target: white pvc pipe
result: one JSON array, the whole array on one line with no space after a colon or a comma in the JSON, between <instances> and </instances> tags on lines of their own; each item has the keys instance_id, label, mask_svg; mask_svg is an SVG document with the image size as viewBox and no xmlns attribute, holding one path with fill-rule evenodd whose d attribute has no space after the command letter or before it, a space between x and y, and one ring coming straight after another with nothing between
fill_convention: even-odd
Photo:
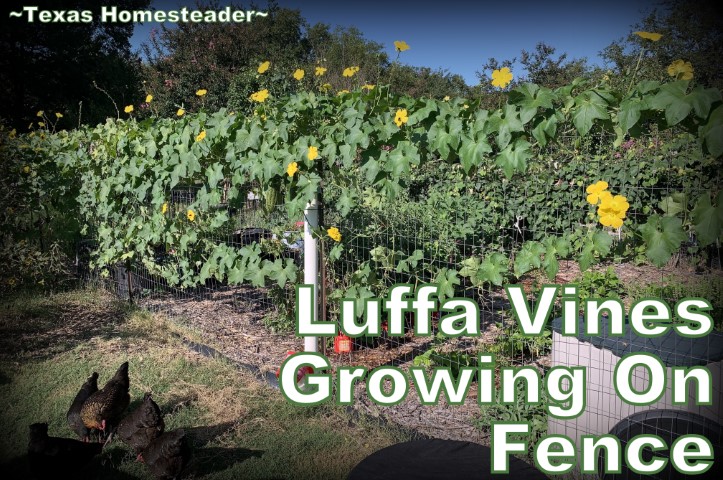
<instances>
[{"instance_id":1,"label":"white pvc pipe","mask_svg":"<svg viewBox=\"0 0 723 480\"><path fill-rule=\"evenodd\" d=\"M304 213L304 284L315 285L313 299L313 315L312 320L316 322L318 315L318 296L319 288L318 255L317 241L312 234L312 229L318 228L318 222L319 218L318 211L319 205L316 198L306 205ZM304 352L318 352L318 337L304 337Z\"/></svg>"}]
</instances>

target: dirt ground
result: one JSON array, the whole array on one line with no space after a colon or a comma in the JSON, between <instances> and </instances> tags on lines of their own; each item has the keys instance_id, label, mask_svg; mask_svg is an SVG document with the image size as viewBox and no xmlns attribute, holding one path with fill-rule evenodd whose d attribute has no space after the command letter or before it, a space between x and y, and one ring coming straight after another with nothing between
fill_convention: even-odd
<instances>
[{"instance_id":1,"label":"dirt ground","mask_svg":"<svg viewBox=\"0 0 723 480\"><path fill-rule=\"evenodd\" d=\"M162 313L197 332L201 343L209 346L234 362L257 367L267 378L271 378L289 351L303 351L303 340L292 335L271 333L261 320L268 310L259 306L262 302L248 302L249 298L265 296L263 290L246 287L224 287L218 290L209 290L201 296L185 295L181 298L170 293L158 293L137 302L144 308ZM450 406L442 399L437 406L422 406L413 388L401 404L390 407L381 407L368 398L363 384L357 384L355 408L362 413L381 417L429 436L487 443L487 433L474 426L481 412L476 402L476 385L472 384L466 403L460 406ZM383 365L395 365L405 370L413 365L413 359L430 348L433 343L432 337L416 337L410 332L405 337L379 340L367 345L357 345L353 352L346 354L335 354L330 344L322 345L322 352L326 354L334 368L342 366L363 366L369 369ZM498 313L505 308L506 302L501 292L493 292L484 302L481 315L481 336L476 338L466 337L447 340L440 350L446 351L475 352L484 351L484 345L493 343L499 334L498 322L511 321ZM720 277L723 272L716 270L702 274L690 269L626 265L610 265L623 283L640 285L663 284L672 277L678 283L693 284L710 275ZM562 260L555 284L569 283L580 277L580 270L575 262ZM535 365L542 369L550 366L550 356L523 359L520 363ZM539 278L525 277L520 281L528 288L541 283ZM607 266L595 266L595 270L604 271Z\"/></svg>"}]
</instances>

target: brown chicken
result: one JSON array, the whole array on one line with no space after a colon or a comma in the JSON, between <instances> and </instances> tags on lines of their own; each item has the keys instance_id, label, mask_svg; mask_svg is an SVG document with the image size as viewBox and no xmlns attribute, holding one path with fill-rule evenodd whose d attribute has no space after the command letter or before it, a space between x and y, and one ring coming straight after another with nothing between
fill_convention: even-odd
<instances>
[{"instance_id":1,"label":"brown chicken","mask_svg":"<svg viewBox=\"0 0 723 480\"><path fill-rule=\"evenodd\" d=\"M105 433L111 433L122 417L130 402L128 368L128 362L124 362L119 368L111 379L106 383L104 387L91 395L84 403L81 409L80 416L85 427L91 429L95 428Z\"/></svg>"},{"instance_id":2,"label":"brown chicken","mask_svg":"<svg viewBox=\"0 0 723 480\"><path fill-rule=\"evenodd\" d=\"M73 439L53 437L48 437L48 423L35 423L30 426L30 438L28 448L28 458L30 468L33 474L39 478L69 478L65 475L76 476L78 470L90 462L93 457L101 453L103 445L99 443L86 443Z\"/></svg>"},{"instance_id":3,"label":"brown chicken","mask_svg":"<svg viewBox=\"0 0 723 480\"><path fill-rule=\"evenodd\" d=\"M78 436L83 441L88 442L90 438L90 431L84 424L81 418L81 410L83 405L90 395L94 394L98 389L97 384L98 374L97 372L93 372L92 376L88 378L76 395L67 414L67 420L70 427Z\"/></svg>"},{"instance_id":4,"label":"brown chicken","mask_svg":"<svg viewBox=\"0 0 723 480\"><path fill-rule=\"evenodd\" d=\"M185 431L182 429L178 429L163 434L151 442L147 448L138 456L138 460L145 463L148 467L151 473L157 478L163 480L170 480L178 477L186 466L190 456L190 450L185 439Z\"/></svg>"},{"instance_id":5,"label":"brown chicken","mask_svg":"<svg viewBox=\"0 0 723 480\"><path fill-rule=\"evenodd\" d=\"M123 441L134 449L136 454L141 452L156 438L163 434L165 426L163 418L159 406L152 400L150 392L144 395L143 403L136 409L121 420L117 429L117 434Z\"/></svg>"}]
</instances>

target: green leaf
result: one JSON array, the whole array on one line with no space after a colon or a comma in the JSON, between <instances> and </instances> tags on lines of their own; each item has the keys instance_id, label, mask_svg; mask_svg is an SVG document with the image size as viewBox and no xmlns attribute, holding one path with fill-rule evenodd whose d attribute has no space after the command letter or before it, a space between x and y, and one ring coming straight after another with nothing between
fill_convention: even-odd
<instances>
[{"instance_id":1,"label":"green leaf","mask_svg":"<svg viewBox=\"0 0 723 480\"><path fill-rule=\"evenodd\" d=\"M641 101L637 98L632 98L621 101L618 114L618 123L624 134L637 123L641 115Z\"/></svg>"},{"instance_id":2,"label":"green leaf","mask_svg":"<svg viewBox=\"0 0 723 480\"><path fill-rule=\"evenodd\" d=\"M607 232L599 231L594 234L592 238L593 242L593 246L596 252L597 252L602 256L607 256L610 252L611 247L612 245L613 239Z\"/></svg>"},{"instance_id":3,"label":"green leaf","mask_svg":"<svg viewBox=\"0 0 723 480\"><path fill-rule=\"evenodd\" d=\"M508 105L510 104L504 106L504 117L499 125L497 140L498 147L501 149L505 148L511 140L513 132L523 132L524 128L523 124L520 120L519 113L514 105Z\"/></svg>"},{"instance_id":4,"label":"green leaf","mask_svg":"<svg viewBox=\"0 0 723 480\"><path fill-rule=\"evenodd\" d=\"M692 218L695 229L696 235L701 247L704 247L713 243L720 238L723 231L723 191L718 195L717 206L712 205L709 192L702 194L698 200L695 207L692 212Z\"/></svg>"},{"instance_id":5,"label":"green leaf","mask_svg":"<svg viewBox=\"0 0 723 480\"><path fill-rule=\"evenodd\" d=\"M584 136L590 131L595 119L608 119L609 115L607 111L607 102L593 91L586 91L574 98L576 107L573 114L573 122L580 135Z\"/></svg>"},{"instance_id":6,"label":"green leaf","mask_svg":"<svg viewBox=\"0 0 723 480\"><path fill-rule=\"evenodd\" d=\"M441 301L445 298L451 298L455 296L455 286L460 285L460 281L458 277L458 273L456 270L445 268L441 268L438 272L433 282L438 285L438 297Z\"/></svg>"},{"instance_id":7,"label":"green leaf","mask_svg":"<svg viewBox=\"0 0 723 480\"><path fill-rule=\"evenodd\" d=\"M662 199L658 206L662 210L664 211L666 216L674 216L682 212L687 211L687 206L688 202L686 194L682 192L674 192L674 193Z\"/></svg>"},{"instance_id":8,"label":"green leaf","mask_svg":"<svg viewBox=\"0 0 723 480\"><path fill-rule=\"evenodd\" d=\"M519 278L526 273L536 268L540 268L542 264L542 256L545 252L545 247L540 243L536 241L528 241L523 244L522 248L515 258L514 267L514 275Z\"/></svg>"},{"instance_id":9,"label":"green leaf","mask_svg":"<svg viewBox=\"0 0 723 480\"><path fill-rule=\"evenodd\" d=\"M461 164L466 174L469 174L473 167L475 167L481 163L486 153L491 153L492 149L488 143L484 140L475 141L467 137L465 137L459 152Z\"/></svg>"},{"instance_id":10,"label":"green leaf","mask_svg":"<svg viewBox=\"0 0 723 480\"><path fill-rule=\"evenodd\" d=\"M488 282L498 286L502 286L504 278L503 274L508 271L508 258L499 253L492 253L480 264L476 274L476 278L480 284Z\"/></svg>"},{"instance_id":11,"label":"green leaf","mask_svg":"<svg viewBox=\"0 0 723 480\"><path fill-rule=\"evenodd\" d=\"M662 85L656 96L651 99L650 104L651 108L665 111L665 115L668 126L672 126L677 124L686 118L692 109L692 105L686 95L686 90L688 86L688 81L677 81Z\"/></svg>"},{"instance_id":12,"label":"green leaf","mask_svg":"<svg viewBox=\"0 0 723 480\"><path fill-rule=\"evenodd\" d=\"M706 148L710 154L717 158L723 155L723 105L719 105L711 114L706 125L702 126L699 133L702 138L704 139Z\"/></svg>"},{"instance_id":13,"label":"green leaf","mask_svg":"<svg viewBox=\"0 0 723 480\"><path fill-rule=\"evenodd\" d=\"M509 145L497 155L495 163L502 168L507 178L511 178L515 172L525 173L527 165L527 160L533 156L530 150L530 143L523 139L518 139L513 145Z\"/></svg>"},{"instance_id":14,"label":"green leaf","mask_svg":"<svg viewBox=\"0 0 723 480\"><path fill-rule=\"evenodd\" d=\"M639 230L646 244L646 254L653 264L659 267L664 266L670 258L673 253L679 249L681 244L687 237L682 227L682 220L677 217L661 217L658 215L651 215L646 224L640 225Z\"/></svg>"}]
</instances>

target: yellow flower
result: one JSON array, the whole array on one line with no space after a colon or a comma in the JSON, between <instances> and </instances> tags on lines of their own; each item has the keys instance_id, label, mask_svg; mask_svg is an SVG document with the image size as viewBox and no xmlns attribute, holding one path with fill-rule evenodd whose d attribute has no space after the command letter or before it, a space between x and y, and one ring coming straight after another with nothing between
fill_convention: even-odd
<instances>
[{"instance_id":1,"label":"yellow flower","mask_svg":"<svg viewBox=\"0 0 723 480\"><path fill-rule=\"evenodd\" d=\"M196 95L200 97L201 97L207 94L207 90L205 89L200 89L196 91Z\"/></svg>"},{"instance_id":2,"label":"yellow flower","mask_svg":"<svg viewBox=\"0 0 723 480\"><path fill-rule=\"evenodd\" d=\"M37 112L36 116L39 117L43 117L44 113L44 112L45 111L41 110Z\"/></svg>"},{"instance_id":3,"label":"yellow flower","mask_svg":"<svg viewBox=\"0 0 723 480\"><path fill-rule=\"evenodd\" d=\"M307 158L310 160L314 160L319 157L318 156L318 148L315 146L309 146L307 154Z\"/></svg>"},{"instance_id":4,"label":"yellow flower","mask_svg":"<svg viewBox=\"0 0 723 480\"><path fill-rule=\"evenodd\" d=\"M149 94L148 94L145 99L145 103L150 103L153 99L153 95Z\"/></svg>"},{"instance_id":5,"label":"yellow flower","mask_svg":"<svg viewBox=\"0 0 723 480\"><path fill-rule=\"evenodd\" d=\"M352 66L344 69L343 74L344 77L351 77L360 70L360 66Z\"/></svg>"},{"instance_id":6,"label":"yellow flower","mask_svg":"<svg viewBox=\"0 0 723 480\"><path fill-rule=\"evenodd\" d=\"M250 96L250 99L257 102L262 103L269 97L269 93L268 89L264 89L254 93Z\"/></svg>"},{"instance_id":7,"label":"yellow flower","mask_svg":"<svg viewBox=\"0 0 723 480\"><path fill-rule=\"evenodd\" d=\"M134 109L133 105L129 105L124 108L125 113L131 113L135 110Z\"/></svg>"},{"instance_id":8,"label":"yellow flower","mask_svg":"<svg viewBox=\"0 0 723 480\"><path fill-rule=\"evenodd\" d=\"M448 95L446 95L443 99L443 101L448 101L450 100L450 96Z\"/></svg>"},{"instance_id":9,"label":"yellow flower","mask_svg":"<svg viewBox=\"0 0 723 480\"><path fill-rule=\"evenodd\" d=\"M336 227L332 227L327 230L327 232L328 236L337 242L341 242L342 236L338 228Z\"/></svg>"},{"instance_id":10,"label":"yellow flower","mask_svg":"<svg viewBox=\"0 0 723 480\"><path fill-rule=\"evenodd\" d=\"M657 42L662 36L662 34L649 32L641 31L637 31L633 33L644 39L650 40L654 42Z\"/></svg>"},{"instance_id":11,"label":"yellow flower","mask_svg":"<svg viewBox=\"0 0 723 480\"><path fill-rule=\"evenodd\" d=\"M17 134L17 132L15 128L14 128L9 132L8 137L12 139L16 138Z\"/></svg>"},{"instance_id":12,"label":"yellow flower","mask_svg":"<svg viewBox=\"0 0 723 480\"><path fill-rule=\"evenodd\" d=\"M673 62L667 67L667 71L669 75L675 77L679 80L691 80L693 77L693 73L694 71L691 63L679 59Z\"/></svg>"},{"instance_id":13,"label":"yellow flower","mask_svg":"<svg viewBox=\"0 0 723 480\"><path fill-rule=\"evenodd\" d=\"M55 115L57 119L63 118L63 114L62 114L58 112L56 112Z\"/></svg>"},{"instance_id":14,"label":"yellow flower","mask_svg":"<svg viewBox=\"0 0 723 480\"><path fill-rule=\"evenodd\" d=\"M261 74L265 73L269 68L270 66L270 61L263 61L259 66L257 70L258 73Z\"/></svg>"},{"instance_id":15,"label":"yellow flower","mask_svg":"<svg viewBox=\"0 0 723 480\"><path fill-rule=\"evenodd\" d=\"M586 201L592 205L596 205L600 200L601 193L608 188L608 183L601 180L587 187L586 191L588 194Z\"/></svg>"},{"instance_id":16,"label":"yellow flower","mask_svg":"<svg viewBox=\"0 0 723 480\"><path fill-rule=\"evenodd\" d=\"M328 91L330 88L331 90L332 85L328 83L325 83L318 88L323 91Z\"/></svg>"},{"instance_id":17,"label":"yellow flower","mask_svg":"<svg viewBox=\"0 0 723 480\"><path fill-rule=\"evenodd\" d=\"M399 109L396 113L394 121L397 126L400 127L408 122L408 113L406 109Z\"/></svg>"},{"instance_id":18,"label":"yellow flower","mask_svg":"<svg viewBox=\"0 0 723 480\"><path fill-rule=\"evenodd\" d=\"M188 220L192 222L195 220L196 216L195 212L193 210L189 209L188 211L187 209L187 216Z\"/></svg>"},{"instance_id":19,"label":"yellow flower","mask_svg":"<svg viewBox=\"0 0 723 480\"><path fill-rule=\"evenodd\" d=\"M38 126L42 128L46 127L45 126L45 123L43 122L38 122Z\"/></svg>"},{"instance_id":20,"label":"yellow flower","mask_svg":"<svg viewBox=\"0 0 723 480\"><path fill-rule=\"evenodd\" d=\"M411 47L404 41L395 41L394 43L396 51L401 52L408 50Z\"/></svg>"},{"instance_id":21,"label":"yellow flower","mask_svg":"<svg viewBox=\"0 0 723 480\"><path fill-rule=\"evenodd\" d=\"M337 95L341 95L345 94L350 93L349 90L345 89L343 89L339 91L338 90Z\"/></svg>"},{"instance_id":22,"label":"yellow flower","mask_svg":"<svg viewBox=\"0 0 723 480\"><path fill-rule=\"evenodd\" d=\"M196 138L196 142L199 142L206 138L206 131L204 130L198 134Z\"/></svg>"},{"instance_id":23,"label":"yellow flower","mask_svg":"<svg viewBox=\"0 0 723 480\"><path fill-rule=\"evenodd\" d=\"M26 165L23 168L23 172L26 174L30 173L30 167Z\"/></svg>"},{"instance_id":24,"label":"yellow flower","mask_svg":"<svg viewBox=\"0 0 723 480\"><path fill-rule=\"evenodd\" d=\"M288 165L287 170L286 170L289 177L293 177L293 176L298 170L298 166L297 162L293 162Z\"/></svg>"},{"instance_id":25,"label":"yellow flower","mask_svg":"<svg viewBox=\"0 0 723 480\"><path fill-rule=\"evenodd\" d=\"M161 209L162 213L162 214L166 214L166 213L168 210L168 203L166 202L164 202Z\"/></svg>"},{"instance_id":26,"label":"yellow flower","mask_svg":"<svg viewBox=\"0 0 723 480\"><path fill-rule=\"evenodd\" d=\"M493 71L492 76L492 80L491 84L496 87L500 88L504 88L512 81L513 77L512 73L508 67L504 67Z\"/></svg>"},{"instance_id":27,"label":"yellow flower","mask_svg":"<svg viewBox=\"0 0 723 480\"><path fill-rule=\"evenodd\" d=\"M301 81L303 78L305 74L304 70L302 69L296 69L293 75L293 76L297 81Z\"/></svg>"},{"instance_id":28,"label":"yellow flower","mask_svg":"<svg viewBox=\"0 0 723 480\"><path fill-rule=\"evenodd\" d=\"M184 115L185 114L185 110L183 108L179 108L176 113L176 115L180 117Z\"/></svg>"},{"instance_id":29,"label":"yellow flower","mask_svg":"<svg viewBox=\"0 0 723 480\"><path fill-rule=\"evenodd\" d=\"M318 67L318 65L315 69L315 75L317 76L321 76L325 74L327 70L327 68L323 67Z\"/></svg>"},{"instance_id":30,"label":"yellow flower","mask_svg":"<svg viewBox=\"0 0 723 480\"><path fill-rule=\"evenodd\" d=\"M361 87L362 89L371 90L375 88L375 85L371 84L366 84Z\"/></svg>"}]
</instances>

